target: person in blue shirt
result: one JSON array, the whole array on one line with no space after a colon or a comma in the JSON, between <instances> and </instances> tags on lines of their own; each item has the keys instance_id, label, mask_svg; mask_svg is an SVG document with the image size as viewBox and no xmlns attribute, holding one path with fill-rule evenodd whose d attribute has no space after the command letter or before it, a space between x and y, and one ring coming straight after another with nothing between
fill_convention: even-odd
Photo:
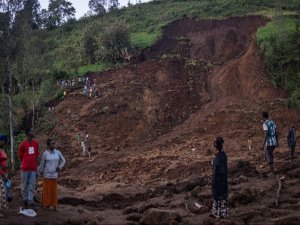
<instances>
[{"instance_id":1,"label":"person in blue shirt","mask_svg":"<svg viewBox=\"0 0 300 225\"><path fill-rule=\"evenodd\" d=\"M269 120L269 116L268 112L263 112L264 124L263 122L264 138L262 145L261 150L265 150L265 158L267 161L270 167L270 170L273 174L274 172L274 168L273 153L276 147L278 147L278 135L276 125L270 118Z\"/></svg>"}]
</instances>

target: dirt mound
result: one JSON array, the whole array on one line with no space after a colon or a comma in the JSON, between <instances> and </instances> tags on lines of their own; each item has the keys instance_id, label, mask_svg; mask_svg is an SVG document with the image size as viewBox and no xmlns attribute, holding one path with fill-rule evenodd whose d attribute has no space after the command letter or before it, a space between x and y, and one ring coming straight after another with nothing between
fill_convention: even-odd
<instances>
[{"instance_id":1,"label":"dirt mound","mask_svg":"<svg viewBox=\"0 0 300 225\"><path fill-rule=\"evenodd\" d=\"M187 18L173 22L164 29L162 38L152 47L144 51L145 61L137 65L130 65L104 72L89 75L90 79L96 79L101 96L97 98L84 97L79 89L74 91L56 106L50 117L57 122L53 130L46 135L56 137L60 149L67 158L66 168L60 179L62 197L59 199L63 210L59 217L59 224L138 224L139 214L129 216L123 213L127 208L130 212L145 211L152 208L171 209L176 210L182 219L178 224L210 223L209 212L211 205L210 179L211 171L211 161L214 151L212 144L215 137L221 135L225 140L225 148L229 161L229 198L232 209L232 224L285 224L295 217L299 209L300 194L295 185L298 181L299 163L288 166L286 161L287 149L283 147L276 149L275 162L286 188L282 189L279 207L275 208L274 200L277 187L276 179L269 176L263 153L260 149L262 138L261 111L268 110L275 121L280 132L280 144L285 142L285 133L290 125L300 126L299 111L286 109L284 104L286 95L284 91L273 87L267 77L264 61L257 48L254 39L255 31L268 21L264 18L256 16L230 18L225 20L194 20ZM86 129L89 134L89 141L92 149L90 158L83 158L76 135ZM42 217L47 218L46 212L41 211ZM75 217L73 211L82 215ZM249 150L248 138L252 144ZM34 222L40 225L40 219Z\"/></svg>"},{"instance_id":2,"label":"dirt mound","mask_svg":"<svg viewBox=\"0 0 300 225\"><path fill-rule=\"evenodd\" d=\"M170 24L164 29L163 36L157 43L145 51L146 58L157 58L167 54L180 55L180 56L198 60L202 60L214 64L220 64L232 59L239 57L246 51L250 43L253 39L253 35L258 28L266 24L267 20L262 17L254 17L236 17L223 20L196 20L189 18L185 18L178 21L175 21Z\"/></svg>"}]
</instances>

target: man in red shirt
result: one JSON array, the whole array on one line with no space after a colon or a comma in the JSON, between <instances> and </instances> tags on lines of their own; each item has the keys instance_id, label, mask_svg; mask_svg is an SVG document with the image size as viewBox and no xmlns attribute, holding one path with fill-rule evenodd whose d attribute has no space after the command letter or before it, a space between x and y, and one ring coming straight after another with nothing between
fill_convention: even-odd
<instances>
[{"instance_id":1,"label":"man in red shirt","mask_svg":"<svg viewBox=\"0 0 300 225\"><path fill-rule=\"evenodd\" d=\"M38 147L38 142L34 140L33 141L34 135L34 133L32 129L26 129L25 133L27 137L27 139L22 142L19 147L18 151L18 155L20 159L21 163L21 188L24 206L25 208L29 207L33 207L32 206L34 195L36 180L37 167Z\"/></svg>"}]
</instances>

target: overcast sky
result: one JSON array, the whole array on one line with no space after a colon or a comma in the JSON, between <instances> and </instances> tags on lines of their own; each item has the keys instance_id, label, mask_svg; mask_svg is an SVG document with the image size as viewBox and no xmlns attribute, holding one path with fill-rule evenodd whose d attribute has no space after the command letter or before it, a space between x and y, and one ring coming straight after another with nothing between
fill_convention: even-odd
<instances>
[{"instance_id":1,"label":"overcast sky","mask_svg":"<svg viewBox=\"0 0 300 225\"><path fill-rule=\"evenodd\" d=\"M73 5L73 6L76 10L76 18L80 18L81 17L89 10L88 5L89 0L67 0L70 1ZM49 0L39 0L42 9L45 8L47 9L48 7ZM120 5L122 6L127 5L128 1L129 0L119 0ZM136 2L136 0L131 0L130 2L133 4L137 3ZM142 0L142 2L147 2L151 0L149 0Z\"/></svg>"}]
</instances>

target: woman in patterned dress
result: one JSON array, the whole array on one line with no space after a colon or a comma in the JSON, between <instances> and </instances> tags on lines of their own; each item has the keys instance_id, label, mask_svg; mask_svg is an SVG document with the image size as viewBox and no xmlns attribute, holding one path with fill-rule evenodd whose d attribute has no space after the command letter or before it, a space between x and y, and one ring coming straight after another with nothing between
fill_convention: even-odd
<instances>
[{"instance_id":1,"label":"woman in patterned dress","mask_svg":"<svg viewBox=\"0 0 300 225\"><path fill-rule=\"evenodd\" d=\"M212 188L213 204L212 213L215 218L220 219L224 219L228 218L229 214L228 205L228 187L227 164L227 157L225 151L224 153L223 145L224 141L222 137L217 137L214 143L215 149L216 147L217 152L215 155L215 157L212 162Z\"/></svg>"},{"instance_id":2,"label":"woman in patterned dress","mask_svg":"<svg viewBox=\"0 0 300 225\"><path fill-rule=\"evenodd\" d=\"M3 148L7 141L7 137L4 135L0 134L0 218L5 216L5 213L8 207L7 200L5 184L5 180L7 179L7 170L6 172L7 166L7 155L4 150Z\"/></svg>"}]
</instances>

